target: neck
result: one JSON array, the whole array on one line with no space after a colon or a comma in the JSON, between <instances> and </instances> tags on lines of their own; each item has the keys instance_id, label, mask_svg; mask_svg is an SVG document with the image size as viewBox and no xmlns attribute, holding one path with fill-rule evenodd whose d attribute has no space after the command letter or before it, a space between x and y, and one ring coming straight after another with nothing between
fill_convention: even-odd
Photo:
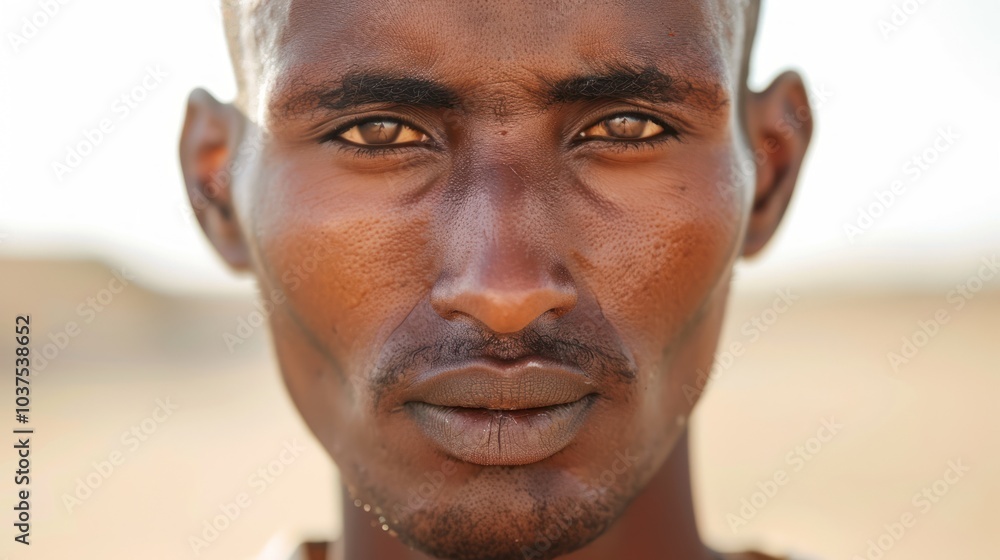
<instances>
[{"instance_id":1,"label":"neck","mask_svg":"<svg viewBox=\"0 0 1000 560\"><path fill-rule=\"evenodd\" d=\"M561 560L604 560L608 558L656 558L664 560L711 560L717 557L701 542L696 524L691 491L687 432L686 431L662 467L611 528L592 543L574 553L564 556ZM345 501L343 505L344 515L344 533L338 544L340 554L336 557L346 560L377 558L387 560L433 560L428 556L411 550L378 527L371 527L372 516L352 506ZM344 489L345 500L349 499Z\"/></svg>"}]
</instances>

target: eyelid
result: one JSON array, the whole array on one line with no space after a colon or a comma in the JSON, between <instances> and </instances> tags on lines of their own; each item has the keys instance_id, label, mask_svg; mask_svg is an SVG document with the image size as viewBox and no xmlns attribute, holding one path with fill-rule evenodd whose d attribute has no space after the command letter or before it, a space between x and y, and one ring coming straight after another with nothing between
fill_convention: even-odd
<instances>
[{"instance_id":1,"label":"eyelid","mask_svg":"<svg viewBox=\"0 0 1000 560\"><path fill-rule=\"evenodd\" d=\"M377 146L356 144L348 141L334 141L333 145L339 150L357 157L376 158L399 154L414 146L405 144Z\"/></svg>"}]
</instances>

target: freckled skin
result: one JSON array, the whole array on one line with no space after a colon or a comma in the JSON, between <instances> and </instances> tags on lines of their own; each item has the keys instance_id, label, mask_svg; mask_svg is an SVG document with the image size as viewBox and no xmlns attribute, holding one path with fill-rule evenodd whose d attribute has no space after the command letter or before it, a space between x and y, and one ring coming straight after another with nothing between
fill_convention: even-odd
<instances>
[{"instance_id":1,"label":"freckled skin","mask_svg":"<svg viewBox=\"0 0 1000 560\"><path fill-rule=\"evenodd\" d=\"M202 92L193 93L180 148L185 178L204 230L231 266L254 272L265 295L279 291L287 298L269 318L286 387L303 417L338 465L348 505L360 499L372 512L346 507L343 552L347 558L608 558L713 558L698 539L690 503L685 426L693 405L683 392L712 364L734 260L760 249L780 222L809 139L810 125L787 137L776 132L780 114L808 103L799 77L788 73L762 94L744 91L742 17L729 2L598 1L532 2L319 2L274 2L260 12L274 38L259 46L262 61L244 80L240 106L221 105ZM542 461L516 466L487 466L456 461L428 442L407 416L400 395L409 378L381 375L395 363L403 373L435 357L462 353L460 340L503 356L533 347L531 339L566 342L569 355L594 363L622 363L630 373L597 371L600 395L570 445ZM335 83L348 72L368 68L411 75L446 85L459 98L455 108L432 110L389 105L292 114L287 103L307 84ZM684 102L658 103L602 99L572 103L539 103L537 92L558 79L618 66L661 69L687 92ZM402 119L419 131L404 138L428 141L390 152L362 153L321 135L362 116ZM639 111L661 122L677 136L653 143L573 142L578 134L615 115ZM744 173L756 147L774 138L779 148ZM624 454L633 458L626 469L606 476ZM399 539L368 527L373 516ZM236 163L239 171L220 181L217 172Z\"/></svg>"}]
</instances>

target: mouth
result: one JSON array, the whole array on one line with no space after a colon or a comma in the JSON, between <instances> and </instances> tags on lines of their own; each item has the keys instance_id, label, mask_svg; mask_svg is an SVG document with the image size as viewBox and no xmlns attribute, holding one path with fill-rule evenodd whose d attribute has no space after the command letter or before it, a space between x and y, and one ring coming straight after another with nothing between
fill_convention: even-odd
<instances>
[{"instance_id":1,"label":"mouth","mask_svg":"<svg viewBox=\"0 0 1000 560\"><path fill-rule=\"evenodd\" d=\"M572 442L598 396L594 383L579 371L546 361L531 359L512 363L479 362L464 367L434 371L422 376L411 386L405 408L420 429L440 450L461 461L486 466L516 466L539 462L557 453Z\"/></svg>"}]
</instances>

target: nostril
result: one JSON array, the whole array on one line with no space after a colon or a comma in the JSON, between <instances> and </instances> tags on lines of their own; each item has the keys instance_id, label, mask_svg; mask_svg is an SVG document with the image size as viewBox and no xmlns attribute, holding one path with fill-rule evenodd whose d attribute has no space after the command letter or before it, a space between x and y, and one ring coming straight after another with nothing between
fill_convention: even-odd
<instances>
[{"instance_id":1,"label":"nostril","mask_svg":"<svg viewBox=\"0 0 1000 560\"><path fill-rule=\"evenodd\" d=\"M557 318L561 317L567 313L571 309L567 306L562 306L558 307L554 307L545 312L543 315L550 315Z\"/></svg>"}]
</instances>

